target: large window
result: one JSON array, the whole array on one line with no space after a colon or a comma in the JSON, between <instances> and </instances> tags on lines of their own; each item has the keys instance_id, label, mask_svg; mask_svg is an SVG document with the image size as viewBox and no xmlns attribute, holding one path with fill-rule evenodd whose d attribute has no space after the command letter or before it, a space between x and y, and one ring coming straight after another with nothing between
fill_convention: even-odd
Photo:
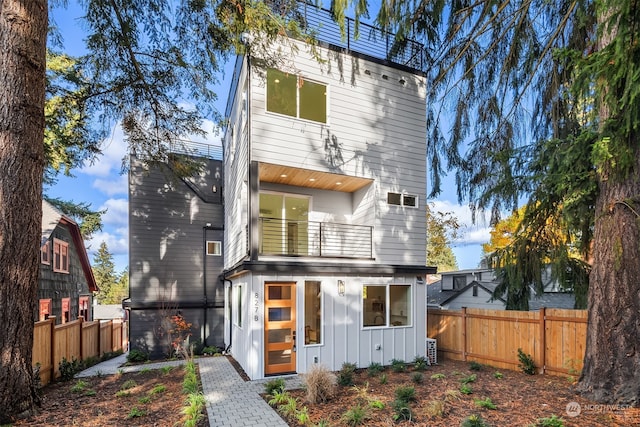
<instances>
[{"instance_id":1,"label":"large window","mask_svg":"<svg viewBox=\"0 0 640 427\"><path fill-rule=\"evenodd\" d=\"M68 253L69 244L61 240L54 239L53 244L54 247L53 252L53 259L54 265L53 270L56 272L65 273L69 273L69 251Z\"/></svg>"},{"instance_id":2,"label":"large window","mask_svg":"<svg viewBox=\"0 0 640 427\"><path fill-rule=\"evenodd\" d=\"M306 80L299 75L285 73L274 69L267 69L267 111L307 120L326 123L327 111L327 87L323 84Z\"/></svg>"},{"instance_id":3,"label":"large window","mask_svg":"<svg viewBox=\"0 0 640 427\"><path fill-rule=\"evenodd\" d=\"M260 241L260 254L305 256L309 254L309 232L308 219L310 198L306 196L288 195L269 193L260 193L260 220L261 224Z\"/></svg>"},{"instance_id":4,"label":"large window","mask_svg":"<svg viewBox=\"0 0 640 427\"><path fill-rule=\"evenodd\" d=\"M322 344L322 307L321 286L321 282L317 281L305 281L304 298L304 317L305 345Z\"/></svg>"},{"instance_id":5,"label":"large window","mask_svg":"<svg viewBox=\"0 0 640 427\"><path fill-rule=\"evenodd\" d=\"M407 326L412 324L411 285L367 285L363 286L363 327L388 327Z\"/></svg>"}]
</instances>

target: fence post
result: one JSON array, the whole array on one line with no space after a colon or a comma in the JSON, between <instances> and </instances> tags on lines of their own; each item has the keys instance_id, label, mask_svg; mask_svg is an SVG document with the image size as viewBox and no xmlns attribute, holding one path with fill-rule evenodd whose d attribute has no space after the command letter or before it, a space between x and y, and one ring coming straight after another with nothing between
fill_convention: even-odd
<instances>
[{"instance_id":1,"label":"fence post","mask_svg":"<svg viewBox=\"0 0 640 427\"><path fill-rule=\"evenodd\" d=\"M86 357L84 349L83 340L83 327L84 317L81 315L78 316L79 324L79 339L80 345L79 343L80 349L80 361L85 360Z\"/></svg>"},{"instance_id":2,"label":"fence post","mask_svg":"<svg viewBox=\"0 0 640 427\"><path fill-rule=\"evenodd\" d=\"M55 354L56 346L55 339L55 335L56 316L49 316L47 320L49 320L51 324L50 325L50 335L51 333L50 340L50 361L51 371L50 382L54 381L56 377Z\"/></svg>"},{"instance_id":3,"label":"fence post","mask_svg":"<svg viewBox=\"0 0 640 427\"><path fill-rule=\"evenodd\" d=\"M462 307L462 332L463 346L462 351L463 357L463 361L467 361L467 326L466 322L467 316L467 309L466 307Z\"/></svg>"},{"instance_id":4,"label":"fence post","mask_svg":"<svg viewBox=\"0 0 640 427\"><path fill-rule=\"evenodd\" d=\"M539 311L539 317L540 339L540 343L541 349L540 353L541 357L540 365L541 369L540 369L542 374L546 373L545 372L546 360L546 326L545 322L546 312L546 307L541 307Z\"/></svg>"}]
</instances>

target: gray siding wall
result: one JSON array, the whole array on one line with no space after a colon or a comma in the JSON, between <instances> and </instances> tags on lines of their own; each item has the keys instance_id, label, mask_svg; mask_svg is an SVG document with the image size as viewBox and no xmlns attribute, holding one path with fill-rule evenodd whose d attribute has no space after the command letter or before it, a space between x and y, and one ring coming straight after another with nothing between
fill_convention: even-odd
<instances>
[{"instance_id":1,"label":"gray siding wall","mask_svg":"<svg viewBox=\"0 0 640 427\"><path fill-rule=\"evenodd\" d=\"M291 72L298 71L304 78L328 84L328 124L320 124L266 112L266 106L264 73L253 72L251 91L251 160L375 179L375 183L365 190L359 191L354 211L354 219L370 219L375 227L374 252L378 263L424 266L426 257L426 212L425 207L426 181L426 126L425 78L344 54L321 49L327 63L320 64L307 54L304 46L300 46L299 54L292 61ZM420 198L418 209L387 205L387 192L415 194ZM372 210L374 218L368 217Z\"/></svg>"},{"instance_id":2,"label":"gray siding wall","mask_svg":"<svg viewBox=\"0 0 640 427\"><path fill-rule=\"evenodd\" d=\"M478 296L473 297L473 289L469 288L464 292L459 295L447 305L442 307L445 309L455 310L460 309L463 307L471 308L490 309L495 309L500 310L505 309L505 305L502 301L498 300L490 302L491 294L482 288L478 287Z\"/></svg>"},{"instance_id":3,"label":"gray siding wall","mask_svg":"<svg viewBox=\"0 0 640 427\"><path fill-rule=\"evenodd\" d=\"M38 301L41 299L52 299L52 316L56 316L56 323L61 324L62 298L70 298L70 320L77 320L79 313L79 296L89 296L89 319L84 320L92 320L92 299L76 247L73 241L70 233L66 226L58 225L54 230L49 238L50 244L50 259L52 260L50 265L40 264L40 280L37 295ZM67 242L69 245L69 273L53 272L53 238ZM39 303L37 302L34 308L34 321L39 320Z\"/></svg>"},{"instance_id":4,"label":"gray siding wall","mask_svg":"<svg viewBox=\"0 0 640 427\"><path fill-rule=\"evenodd\" d=\"M223 266L223 256L205 256L205 241L223 241L223 206L219 203L206 203L184 182L176 177L166 165L160 164L148 169L137 159L132 158L129 178L130 290L131 317L130 334L132 348L141 348L155 356L162 354L159 329L162 319L179 312L192 324L193 340L205 340L208 345L224 345L222 335L224 295L220 276ZM211 191L214 185L220 190L222 181L221 162L208 159L202 175L191 180L197 187L199 192ZM203 324L207 304L207 326Z\"/></svg>"}]
</instances>

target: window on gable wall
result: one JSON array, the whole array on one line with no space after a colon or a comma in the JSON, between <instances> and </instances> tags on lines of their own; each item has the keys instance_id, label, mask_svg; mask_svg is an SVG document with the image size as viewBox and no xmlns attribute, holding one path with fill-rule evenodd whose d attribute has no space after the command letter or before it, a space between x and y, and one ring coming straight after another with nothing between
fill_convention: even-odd
<instances>
[{"instance_id":1,"label":"window on gable wall","mask_svg":"<svg viewBox=\"0 0 640 427\"><path fill-rule=\"evenodd\" d=\"M54 272L69 273L69 245L68 243L58 239L54 239L53 244L53 260L54 266L53 268Z\"/></svg>"},{"instance_id":2,"label":"window on gable wall","mask_svg":"<svg viewBox=\"0 0 640 427\"><path fill-rule=\"evenodd\" d=\"M411 285L402 285L393 284L389 285L367 285L363 286L363 327L388 327L407 326L412 324Z\"/></svg>"},{"instance_id":3,"label":"window on gable wall","mask_svg":"<svg viewBox=\"0 0 640 427\"><path fill-rule=\"evenodd\" d=\"M46 265L50 265L51 261L51 244L50 240L47 240L41 247L41 263Z\"/></svg>"},{"instance_id":4,"label":"window on gable wall","mask_svg":"<svg viewBox=\"0 0 640 427\"><path fill-rule=\"evenodd\" d=\"M281 71L273 69L267 69L267 111L307 120L323 123L327 123L327 86L324 84L307 80L298 75L285 73Z\"/></svg>"},{"instance_id":5,"label":"window on gable wall","mask_svg":"<svg viewBox=\"0 0 640 427\"><path fill-rule=\"evenodd\" d=\"M48 319L51 314L52 306L52 300L50 299L40 299L39 302L39 320L42 321Z\"/></svg>"}]
</instances>

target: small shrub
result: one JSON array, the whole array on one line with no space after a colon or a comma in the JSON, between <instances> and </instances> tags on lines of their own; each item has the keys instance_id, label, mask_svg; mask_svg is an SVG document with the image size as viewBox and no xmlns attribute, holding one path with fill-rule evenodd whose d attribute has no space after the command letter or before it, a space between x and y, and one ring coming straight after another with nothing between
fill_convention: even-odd
<instances>
[{"instance_id":1,"label":"small shrub","mask_svg":"<svg viewBox=\"0 0 640 427\"><path fill-rule=\"evenodd\" d=\"M385 385L383 384L387 384L388 379L386 374L382 373L380 377L380 384Z\"/></svg>"},{"instance_id":2,"label":"small shrub","mask_svg":"<svg viewBox=\"0 0 640 427\"><path fill-rule=\"evenodd\" d=\"M271 380L265 383L264 386L265 393L270 396L272 396L276 393L280 393L284 392L285 388L285 383L284 379L280 378L272 380Z\"/></svg>"},{"instance_id":3,"label":"small shrub","mask_svg":"<svg viewBox=\"0 0 640 427\"><path fill-rule=\"evenodd\" d=\"M416 397L415 396L415 388L411 386L399 386L395 391L396 400L407 402L415 401Z\"/></svg>"},{"instance_id":4,"label":"small shrub","mask_svg":"<svg viewBox=\"0 0 640 427\"><path fill-rule=\"evenodd\" d=\"M166 390L166 386L162 384L160 384L155 386L147 393L150 395L154 395L164 393Z\"/></svg>"},{"instance_id":5,"label":"small shrub","mask_svg":"<svg viewBox=\"0 0 640 427\"><path fill-rule=\"evenodd\" d=\"M206 404L206 400L203 394L198 392L190 394L187 399L187 405L183 408L182 412L186 417L184 424L184 426L189 427L195 427L202 418L204 417L203 412Z\"/></svg>"},{"instance_id":6,"label":"small shrub","mask_svg":"<svg viewBox=\"0 0 640 427\"><path fill-rule=\"evenodd\" d=\"M128 390L133 388L137 386L137 384L135 380L131 379L126 381L121 385L120 390Z\"/></svg>"},{"instance_id":7,"label":"small shrub","mask_svg":"<svg viewBox=\"0 0 640 427\"><path fill-rule=\"evenodd\" d=\"M128 390L120 390L115 393L115 396L119 398L123 397L127 397L131 395L131 392Z\"/></svg>"},{"instance_id":8,"label":"small shrub","mask_svg":"<svg viewBox=\"0 0 640 427\"><path fill-rule=\"evenodd\" d=\"M294 417L298 411L297 405L298 403L296 399L290 396L289 396L287 400L282 404L278 406L278 411L286 417Z\"/></svg>"},{"instance_id":9,"label":"small shrub","mask_svg":"<svg viewBox=\"0 0 640 427\"><path fill-rule=\"evenodd\" d=\"M430 378L435 380L436 379L442 379L446 378L445 374L441 373L432 374Z\"/></svg>"},{"instance_id":10,"label":"small shrub","mask_svg":"<svg viewBox=\"0 0 640 427\"><path fill-rule=\"evenodd\" d=\"M475 382L477 378L477 376L476 374L472 374L468 376L461 379L460 382L463 384L467 384Z\"/></svg>"},{"instance_id":11,"label":"small shrub","mask_svg":"<svg viewBox=\"0 0 640 427\"><path fill-rule=\"evenodd\" d=\"M160 368L161 372L163 375L167 375L172 371L174 367L172 366L164 366Z\"/></svg>"},{"instance_id":12,"label":"small shrub","mask_svg":"<svg viewBox=\"0 0 640 427\"><path fill-rule=\"evenodd\" d=\"M406 362L402 360L398 359L392 359L391 362L391 367L392 371L397 373L406 371Z\"/></svg>"},{"instance_id":13,"label":"small shrub","mask_svg":"<svg viewBox=\"0 0 640 427\"><path fill-rule=\"evenodd\" d=\"M498 379L502 379L503 378L503 374L500 372L497 371L493 374L494 378Z\"/></svg>"},{"instance_id":14,"label":"small shrub","mask_svg":"<svg viewBox=\"0 0 640 427\"><path fill-rule=\"evenodd\" d=\"M356 368L356 364L347 362L345 362L340 370L337 375L337 381L339 385L344 386L353 386L353 375Z\"/></svg>"},{"instance_id":15,"label":"small shrub","mask_svg":"<svg viewBox=\"0 0 640 427\"><path fill-rule=\"evenodd\" d=\"M427 402L425 409L425 414L430 417L434 418L443 416L445 412L445 402L438 400L434 400Z\"/></svg>"},{"instance_id":16,"label":"small shrub","mask_svg":"<svg viewBox=\"0 0 640 427\"><path fill-rule=\"evenodd\" d=\"M563 418L559 418L555 415L550 416L552 417L547 417L538 419L536 423L536 426L543 427L564 427L564 422Z\"/></svg>"},{"instance_id":17,"label":"small shrub","mask_svg":"<svg viewBox=\"0 0 640 427\"><path fill-rule=\"evenodd\" d=\"M354 386L352 387L356 395L355 398L355 402L362 405L366 405L369 401L369 395L368 393L369 383L367 382L361 387Z\"/></svg>"},{"instance_id":18,"label":"small shrub","mask_svg":"<svg viewBox=\"0 0 640 427\"><path fill-rule=\"evenodd\" d=\"M450 402L450 401L459 400L461 399L461 395L462 393L458 390L453 389L449 389L445 391L445 401Z\"/></svg>"},{"instance_id":19,"label":"small shrub","mask_svg":"<svg viewBox=\"0 0 640 427\"><path fill-rule=\"evenodd\" d=\"M88 390L83 393L84 396L92 397L90 396L96 396L97 394L98 393L94 390Z\"/></svg>"},{"instance_id":20,"label":"small shrub","mask_svg":"<svg viewBox=\"0 0 640 427\"><path fill-rule=\"evenodd\" d=\"M536 367L532 357L530 354L525 354L520 347L518 350L519 368L526 374L530 375L534 375L536 372Z\"/></svg>"},{"instance_id":21,"label":"small shrub","mask_svg":"<svg viewBox=\"0 0 640 427\"><path fill-rule=\"evenodd\" d=\"M143 396L138 398L138 403L143 404L147 404L151 402L151 398L148 396Z\"/></svg>"},{"instance_id":22,"label":"small shrub","mask_svg":"<svg viewBox=\"0 0 640 427\"><path fill-rule=\"evenodd\" d=\"M392 403L394 413L393 417L394 421L399 421L406 420L411 421L413 417L413 412L409 406L408 402L397 399Z\"/></svg>"},{"instance_id":23,"label":"small shrub","mask_svg":"<svg viewBox=\"0 0 640 427\"><path fill-rule=\"evenodd\" d=\"M359 405L356 405L345 412L341 418L343 422L350 426L357 426L363 424L369 417L366 408Z\"/></svg>"},{"instance_id":24,"label":"small shrub","mask_svg":"<svg viewBox=\"0 0 640 427\"><path fill-rule=\"evenodd\" d=\"M269 405L273 407L277 407L286 403L291 398L290 394L286 391L280 391L274 390L271 395L270 393L271 398L268 402Z\"/></svg>"},{"instance_id":25,"label":"small shrub","mask_svg":"<svg viewBox=\"0 0 640 427\"><path fill-rule=\"evenodd\" d=\"M326 368L326 366L314 364L309 371L303 376L303 380L306 386L306 398L308 402L316 404L319 403L324 403L331 399L335 391L336 383L337 380L335 375Z\"/></svg>"},{"instance_id":26,"label":"small shrub","mask_svg":"<svg viewBox=\"0 0 640 427\"><path fill-rule=\"evenodd\" d=\"M474 399L475 405L480 407L482 408L494 410L498 407L493 403L489 397L485 397L484 399Z\"/></svg>"},{"instance_id":27,"label":"small shrub","mask_svg":"<svg viewBox=\"0 0 640 427\"><path fill-rule=\"evenodd\" d=\"M143 368L139 371L137 372L139 373L136 374L141 375L151 372L151 369L149 367L145 367Z\"/></svg>"},{"instance_id":28,"label":"small shrub","mask_svg":"<svg viewBox=\"0 0 640 427\"><path fill-rule=\"evenodd\" d=\"M422 371L426 370L429 365L429 361L426 357L422 356L416 356L413 361L414 370L418 371Z\"/></svg>"},{"instance_id":29,"label":"small shrub","mask_svg":"<svg viewBox=\"0 0 640 427\"><path fill-rule=\"evenodd\" d=\"M369 402L369 407L375 409L380 409L378 410L384 409L385 406L383 402L379 400L373 400Z\"/></svg>"},{"instance_id":30,"label":"small shrub","mask_svg":"<svg viewBox=\"0 0 640 427\"><path fill-rule=\"evenodd\" d=\"M142 417L146 415L146 412L143 410L136 407L132 407L127 417L129 419Z\"/></svg>"},{"instance_id":31,"label":"small shrub","mask_svg":"<svg viewBox=\"0 0 640 427\"><path fill-rule=\"evenodd\" d=\"M315 426L316 427L330 427L330 425L329 421L322 419L324 420L320 420Z\"/></svg>"},{"instance_id":32,"label":"small shrub","mask_svg":"<svg viewBox=\"0 0 640 427\"><path fill-rule=\"evenodd\" d=\"M371 362L367 369L368 376L372 377L375 376L384 371L384 367L379 363L375 362Z\"/></svg>"},{"instance_id":33,"label":"small shrub","mask_svg":"<svg viewBox=\"0 0 640 427\"><path fill-rule=\"evenodd\" d=\"M140 363L145 362L149 360L149 357L147 353L141 350L135 349L131 349L133 350L130 350L127 356L127 361L131 363Z\"/></svg>"},{"instance_id":34,"label":"small shrub","mask_svg":"<svg viewBox=\"0 0 640 427\"><path fill-rule=\"evenodd\" d=\"M461 393L467 395L472 394L472 388L467 384L463 384L462 386L461 384L460 391Z\"/></svg>"},{"instance_id":35,"label":"small shrub","mask_svg":"<svg viewBox=\"0 0 640 427\"><path fill-rule=\"evenodd\" d=\"M310 421L310 417L308 413L308 409L306 406L296 412L295 417L298 422L299 425L307 425Z\"/></svg>"},{"instance_id":36,"label":"small shrub","mask_svg":"<svg viewBox=\"0 0 640 427\"><path fill-rule=\"evenodd\" d=\"M482 364L481 364L476 361L471 361L469 364L469 369L473 371L478 371L482 370Z\"/></svg>"},{"instance_id":37,"label":"small shrub","mask_svg":"<svg viewBox=\"0 0 640 427\"><path fill-rule=\"evenodd\" d=\"M423 374L420 372L414 372L412 375L412 382L416 384L421 384L423 381Z\"/></svg>"},{"instance_id":38,"label":"small shrub","mask_svg":"<svg viewBox=\"0 0 640 427\"><path fill-rule=\"evenodd\" d=\"M81 364L74 356L70 362L64 356L59 363L60 381L68 381L74 378L75 374L82 369Z\"/></svg>"},{"instance_id":39,"label":"small shrub","mask_svg":"<svg viewBox=\"0 0 640 427\"><path fill-rule=\"evenodd\" d=\"M488 427L488 425L480 415L471 415L466 418L465 418L461 424L461 427Z\"/></svg>"},{"instance_id":40,"label":"small shrub","mask_svg":"<svg viewBox=\"0 0 640 427\"><path fill-rule=\"evenodd\" d=\"M82 380L78 380L75 385L71 388L71 391L74 393L79 393L85 391L85 390L88 386L88 384L87 382Z\"/></svg>"},{"instance_id":41,"label":"small shrub","mask_svg":"<svg viewBox=\"0 0 640 427\"><path fill-rule=\"evenodd\" d=\"M220 354L222 350L215 346L207 346L202 349L202 354L205 355L213 355Z\"/></svg>"}]
</instances>

